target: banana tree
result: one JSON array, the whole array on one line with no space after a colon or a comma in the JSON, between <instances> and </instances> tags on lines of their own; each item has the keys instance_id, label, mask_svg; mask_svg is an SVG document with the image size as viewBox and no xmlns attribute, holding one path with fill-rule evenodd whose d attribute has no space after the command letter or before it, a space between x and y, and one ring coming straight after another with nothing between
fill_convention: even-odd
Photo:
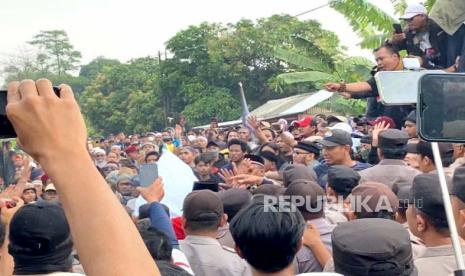
<instances>
[{"instance_id":1,"label":"banana tree","mask_svg":"<svg viewBox=\"0 0 465 276\"><path fill-rule=\"evenodd\" d=\"M275 77L280 85L291 85L301 83L313 83L317 88L322 88L323 84L330 81L337 81L344 80L348 82L367 80L370 76L370 70L373 64L370 60L362 57L337 58L331 64L314 57L310 57L297 53L291 49L275 48L275 57L285 62L290 67L297 68L301 70L289 69L290 72L281 74ZM364 109L365 105L364 101L358 100L344 100L335 94L335 98L332 102L328 103L330 108L337 113L356 115L360 114Z\"/></svg>"},{"instance_id":2,"label":"banana tree","mask_svg":"<svg viewBox=\"0 0 465 276\"><path fill-rule=\"evenodd\" d=\"M380 45L389 38L393 31L392 24L394 23L398 23L398 20L367 0L330 0L330 6L344 16L351 26L354 31L360 36L362 40L359 44L362 48L369 49L374 49ZM407 7L407 0L390 0L394 8L396 17L402 15ZM426 0L424 4L428 11L429 11L437 0Z\"/></svg>"}]
</instances>

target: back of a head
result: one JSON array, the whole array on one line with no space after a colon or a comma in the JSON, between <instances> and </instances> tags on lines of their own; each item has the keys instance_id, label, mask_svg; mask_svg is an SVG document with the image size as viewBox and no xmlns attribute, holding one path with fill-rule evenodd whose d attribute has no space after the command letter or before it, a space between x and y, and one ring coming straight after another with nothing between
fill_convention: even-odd
<instances>
[{"instance_id":1,"label":"back of a head","mask_svg":"<svg viewBox=\"0 0 465 276\"><path fill-rule=\"evenodd\" d=\"M304 165L300 164L292 164L292 165L285 166L287 167L283 170L283 187L287 187L297 180L303 180L317 182L317 176L314 170Z\"/></svg>"},{"instance_id":2,"label":"back of a head","mask_svg":"<svg viewBox=\"0 0 465 276\"><path fill-rule=\"evenodd\" d=\"M295 204L299 203L299 206L296 206L306 221L319 218L324 217L324 211L325 193L323 189L316 183L312 182L304 182L302 183L298 183L292 184L288 187L284 193L284 195L290 197L290 202Z\"/></svg>"},{"instance_id":3,"label":"back of a head","mask_svg":"<svg viewBox=\"0 0 465 276\"><path fill-rule=\"evenodd\" d=\"M10 243L8 248L10 255L14 258L15 266L14 273L19 275L32 274L43 274L57 272L68 272L72 265L72 258L70 258L73 246L71 238L70 231L63 209L58 204L41 201L36 203L28 204L20 208L13 217L10 224L9 239Z\"/></svg>"},{"instance_id":4,"label":"back of a head","mask_svg":"<svg viewBox=\"0 0 465 276\"><path fill-rule=\"evenodd\" d=\"M356 220L338 225L332 232L332 243L335 271L344 275L355 276L374 276L372 275L387 276L410 275L414 269L411 244L409 235L402 225L393 221L382 219L370 218Z\"/></svg>"},{"instance_id":5,"label":"back of a head","mask_svg":"<svg viewBox=\"0 0 465 276\"><path fill-rule=\"evenodd\" d=\"M387 185L375 182L366 182L359 185L354 188L348 198L351 205L351 210L353 210L358 219L363 218L377 218L394 219L394 217L399 205L399 201L397 197Z\"/></svg>"},{"instance_id":6,"label":"back of a head","mask_svg":"<svg viewBox=\"0 0 465 276\"><path fill-rule=\"evenodd\" d=\"M172 247L171 243L167 235L155 228L150 227L147 229L140 229L139 232L148 250L152 257L156 261L171 261Z\"/></svg>"},{"instance_id":7,"label":"back of a head","mask_svg":"<svg viewBox=\"0 0 465 276\"><path fill-rule=\"evenodd\" d=\"M338 196L342 196L345 199L359 183L361 177L356 171L351 168L347 166L341 165L334 165L329 168L328 173L328 185Z\"/></svg>"},{"instance_id":8,"label":"back of a head","mask_svg":"<svg viewBox=\"0 0 465 276\"><path fill-rule=\"evenodd\" d=\"M239 254L255 269L261 272L268 273L274 273L282 270L288 267L293 261L296 254L299 249L305 225L302 215L298 212L292 212L292 210L282 210L276 211L271 209L279 207L277 202L271 203L258 199L253 201L250 205L240 211L231 222L230 226L230 230L236 245L240 250Z\"/></svg>"},{"instance_id":9,"label":"back of a head","mask_svg":"<svg viewBox=\"0 0 465 276\"><path fill-rule=\"evenodd\" d=\"M249 204L253 195L249 191L245 189L235 188L230 189L218 192L218 195L222 202L223 203L224 211L228 216L228 221L231 221L241 209Z\"/></svg>"},{"instance_id":10,"label":"back of a head","mask_svg":"<svg viewBox=\"0 0 465 276\"><path fill-rule=\"evenodd\" d=\"M378 146L383 155L385 159L398 159L403 160L407 152L407 145L409 137L405 132L397 129L388 129L380 132Z\"/></svg>"},{"instance_id":11,"label":"back of a head","mask_svg":"<svg viewBox=\"0 0 465 276\"><path fill-rule=\"evenodd\" d=\"M191 232L204 231L216 231L224 213L223 203L217 194L209 190L197 190L188 194L184 200L183 205L183 217L186 219L185 230Z\"/></svg>"}]
</instances>

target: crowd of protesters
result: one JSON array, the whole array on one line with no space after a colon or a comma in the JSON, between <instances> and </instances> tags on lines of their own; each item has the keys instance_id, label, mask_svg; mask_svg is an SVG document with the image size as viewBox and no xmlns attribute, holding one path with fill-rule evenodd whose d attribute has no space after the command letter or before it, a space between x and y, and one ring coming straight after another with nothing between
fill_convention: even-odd
<instances>
[{"instance_id":1,"label":"crowd of protesters","mask_svg":"<svg viewBox=\"0 0 465 276\"><path fill-rule=\"evenodd\" d=\"M159 132L87 138L84 121L69 85L60 85L60 97L55 94L49 81L42 79L35 82L29 80L9 83L7 113L18 135L17 142L3 142L0 241L0 275L304 275L308 274L335 275L451 275L457 268L431 143L418 139L416 110L407 106L387 107L378 102L376 84L373 80L353 84L329 83L326 87L347 97L369 97L368 113L355 118L337 115L309 114L293 122L283 119L268 121L252 116L242 126L222 127L213 119L210 128L187 130L182 123ZM444 54L438 26L428 18L422 5L410 5L404 17L410 29L374 51L379 70L403 70L398 48L403 48L420 58L426 67L458 71L457 55ZM464 246L465 235L465 145L439 143L457 229ZM149 164L161 165L163 156L174 155L180 172L186 168L196 181L166 184L160 176L147 186L141 186L141 168ZM165 192L183 187L191 190L181 201L183 210L172 210L164 202Z\"/></svg>"}]
</instances>

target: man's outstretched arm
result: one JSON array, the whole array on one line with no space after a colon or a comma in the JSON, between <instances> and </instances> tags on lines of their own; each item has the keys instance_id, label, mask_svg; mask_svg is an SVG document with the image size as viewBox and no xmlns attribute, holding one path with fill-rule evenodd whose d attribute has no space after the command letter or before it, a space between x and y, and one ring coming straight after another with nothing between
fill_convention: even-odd
<instances>
[{"instance_id":1,"label":"man's outstretched arm","mask_svg":"<svg viewBox=\"0 0 465 276\"><path fill-rule=\"evenodd\" d=\"M93 164L86 148L86 129L82 115L71 88L67 85L60 85L60 97L56 96L49 80L41 79L36 82L29 80L10 83L8 87L8 97L7 114L15 129L23 149L41 164L43 168L54 181L61 201L70 225L75 245L87 275L160 275L154 262L147 250L136 228L125 211Z\"/></svg>"}]
</instances>

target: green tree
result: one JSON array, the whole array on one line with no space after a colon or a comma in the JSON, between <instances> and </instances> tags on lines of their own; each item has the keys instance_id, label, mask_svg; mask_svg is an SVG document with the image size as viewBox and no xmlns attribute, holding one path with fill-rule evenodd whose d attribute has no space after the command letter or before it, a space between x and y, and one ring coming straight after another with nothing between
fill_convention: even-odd
<instances>
[{"instance_id":1,"label":"green tree","mask_svg":"<svg viewBox=\"0 0 465 276\"><path fill-rule=\"evenodd\" d=\"M159 92L157 83L158 81L159 63L157 59L147 57L132 60L126 64L118 64L108 67L103 66L101 72L94 74L97 76L90 83L82 94L79 99L86 120L92 127L96 133L103 134L115 133L119 131L133 132L146 131L164 127L164 123L162 114L162 105L158 98Z\"/></svg>"},{"instance_id":2,"label":"green tree","mask_svg":"<svg viewBox=\"0 0 465 276\"><path fill-rule=\"evenodd\" d=\"M48 65L48 70L58 75L62 75L78 68L78 64L81 57L81 53L75 50L64 30L51 30L47 31L42 31L34 36L32 40L28 43L38 47L41 52L40 57L41 62Z\"/></svg>"},{"instance_id":3,"label":"green tree","mask_svg":"<svg viewBox=\"0 0 465 276\"><path fill-rule=\"evenodd\" d=\"M121 64L119 60L113 59L109 59L102 56L99 56L87 64L86 65L82 65L80 68L79 76L86 78L89 80L92 80L96 78L98 74L102 73L103 71L112 67L117 66Z\"/></svg>"}]
</instances>

